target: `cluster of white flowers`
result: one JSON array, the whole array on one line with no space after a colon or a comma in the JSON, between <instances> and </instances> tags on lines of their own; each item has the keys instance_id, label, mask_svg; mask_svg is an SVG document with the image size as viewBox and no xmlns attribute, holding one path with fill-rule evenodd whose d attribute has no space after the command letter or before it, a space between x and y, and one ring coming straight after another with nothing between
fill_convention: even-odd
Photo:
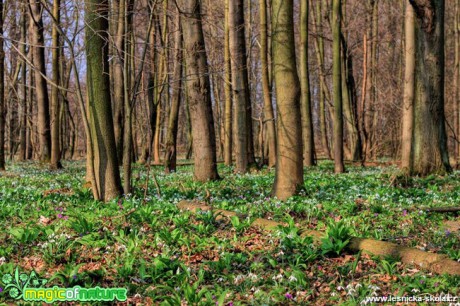
<instances>
[{"instance_id":1,"label":"cluster of white flowers","mask_svg":"<svg viewBox=\"0 0 460 306\"><path fill-rule=\"evenodd\" d=\"M239 285L240 284L246 279L248 279L252 281L252 282L256 282L259 278L256 274L250 272L248 275L239 274L235 277L234 281L233 281L235 285Z\"/></svg>"}]
</instances>

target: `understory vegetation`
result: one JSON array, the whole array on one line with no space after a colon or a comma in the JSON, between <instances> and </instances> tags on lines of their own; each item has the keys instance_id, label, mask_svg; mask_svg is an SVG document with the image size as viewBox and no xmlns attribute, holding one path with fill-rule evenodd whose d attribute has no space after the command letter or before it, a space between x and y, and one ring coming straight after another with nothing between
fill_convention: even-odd
<instances>
[{"instance_id":1,"label":"understory vegetation","mask_svg":"<svg viewBox=\"0 0 460 306\"><path fill-rule=\"evenodd\" d=\"M106 203L93 200L91 192L83 187L85 172L83 162L64 162L65 170L53 171L42 169L38 163L17 163L8 167L9 172L2 173L0 184L0 226L3 230L0 234L0 274L13 273L17 266L26 273L34 270L51 284L63 286L102 287L127 287L130 304L199 305L292 305L306 303L318 305L365 303L363 298L373 296L435 294L446 293L459 296L459 277L432 274L415 266L402 264L398 258L379 258L363 253L357 254L346 251L349 237L363 237L389 241L430 252L442 253L454 260L460 260L460 233L452 225L459 220L454 213L435 214L427 212L425 208L455 206L460 200L460 171L442 177L434 176L396 180L397 169L391 166L362 168L349 166L346 174L334 175L333 162L322 162L318 167L305 170L305 185L300 194L284 202L270 197L275 172L267 169L243 175L234 174L230 167L218 166L222 180L202 184L194 182L192 166L181 166L176 173L166 175L160 167L135 166L133 175L134 191L123 198ZM179 210L176 205L183 200L198 200L214 207L241 213L240 217L222 218L210 211L194 213ZM265 218L281 222L286 225L272 232L249 226L254 218ZM311 237L301 235L303 229L313 229L326 232L327 236L318 246ZM6 292L0 292L0 302L6 302Z\"/></svg>"}]
</instances>

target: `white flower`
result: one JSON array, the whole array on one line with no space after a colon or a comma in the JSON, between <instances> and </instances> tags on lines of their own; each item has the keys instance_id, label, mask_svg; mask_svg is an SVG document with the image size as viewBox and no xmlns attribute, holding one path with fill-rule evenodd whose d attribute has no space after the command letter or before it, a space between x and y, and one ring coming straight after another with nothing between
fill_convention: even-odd
<instances>
[{"instance_id":1,"label":"white flower","mask_svg":"<svg viewBox=\"0 0 460 306\"><path fill-rule=\"evenodd\" d=\"M5 257L1 257L0 260L0 265L3 265L6 261Z\"/></svg>"},{"instance_id":2,"label":"white flower","mask_svg":"<svg viewBox=\"0 0 460 306\"><path fill-rule=\"evenodd\" d=\"M371 285L370 286L369 284L368 288L374 291L377 291L381 289L377 286Z\"/></svg>"},{"instance_id":3,"label":"white flower","mask_svg":"<svg viewBox=\"0 0 460 306\"><path fill-rule=\"evenodd\" d=\"M249 273L248 275L248 279L249 277L252 281L256 281L258 278L258 276L252 273Z\"/></svg>"},{"instance_id":4,"label":"white flower","mask_svg":"<svg viewBox=\"0 0 460 306\"><path fill-rule=\"evenodd\" d=\"M356 290L354 289L350 289L347 291L347 295L354 295L356 292Z\"/></svg>"},{"instance_id":5,"label":"white flower","mask_svg":"<svg viewBox=\"0 0 460 306\"><path fill-rule=\"evenodd\" d=\"M419 290L415 288L411 290L411 292L416 293L420 292L420 290Z\"/></svg>"},{"instance_id":6,"label":"white flower","mask_svg":"<svg viewBox=\"0 0 460 306\"><path fill-rule=\"evenodd\" d=\"M338 286L336 289L339 291L343 290L345 288L341 286Z\"/></svg>"},{"instance_id":7,"label":"white flower","mask_svg":"<svg viewBox=\"0 0 460 306\"><path fill-rule=\"evenodd\" d=\"M245 276L240 274L236 276L234 280L234 284L238 285L240 283L244 280Z\"/></svg>"},{"instance_id":8,"label":"white flower","mask_svg":"<svg viewBox=\"0 0 460 306\"><path fill-rule=\"evenodd\" d=\"M289 282L296 282L297 280L297 278L293 275L291 275L288 279Z\"/></svg>"}]
</instances>

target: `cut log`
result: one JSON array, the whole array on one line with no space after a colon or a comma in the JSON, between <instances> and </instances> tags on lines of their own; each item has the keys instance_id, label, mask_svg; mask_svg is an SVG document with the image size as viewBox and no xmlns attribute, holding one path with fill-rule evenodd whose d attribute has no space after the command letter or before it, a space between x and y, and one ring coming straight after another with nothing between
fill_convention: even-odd
<instances>
[{"instance_id":1,"label":"cut log","mask_svg":"<svg viewBox=\"0 0 460 306\"><path fill-rule=\"evenodd\" d=\"M412 248L405 247L394 243L369 239L359 238L353 237L350 241L348 248L351 252L361 252L381 257L393 257L400 258L401 262L408 264L413 264L423 269L439 274L460 275L460 263L449 258L445 255L427 252ZM182 210L188 210L195 213L199 210L206 211L211 210L218 214L218 219L238 215L237 213L225 210L215 209L203 203L196 201L187 201L185 200L178 203L178 208ZM274 230L280 225L285 226L285 224L265 219L259 218L253 221L253 226L257 226L269 230ZM302 235L312 237L315 243L319 243L326 234L322 232L306 229L301 229Z\"/></svg>"}]
</instances>

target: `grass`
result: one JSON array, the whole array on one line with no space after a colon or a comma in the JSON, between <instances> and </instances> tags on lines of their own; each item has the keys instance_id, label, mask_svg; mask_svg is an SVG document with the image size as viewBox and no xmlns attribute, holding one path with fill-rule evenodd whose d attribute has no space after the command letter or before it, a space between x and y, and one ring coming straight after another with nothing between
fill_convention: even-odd
<instances>
[{"instance_id":1,"label":"grass","mask_svg":"<svg viewBox=\"0 0 460 306\"><path fill-rule=\"evenodd\" d=\"M231 168L220 166L219 171L224 180L202 184L193 182L192 166L180 167L177 173L165 175L160 168L152 169L162 190L160 197L153 182L149 181L145 199L146 170L142 165L134 168L134 193L105 204L92 200L91 192L82 187L85 173L83 162L67 162L63 171L50 172L33 163L9 164L9 170L0 179L0 275L13 272L17 265L23 271L36 270L40 276L49 280L48 285L94 287L127 287L130 304L199 305L347 304L354 305L373 295L408 295L449 293L458 296L459 277L432 275L415 267L402 264L395 258L378 259L364 254L350 254L345 250L349 235L391 241L401 244L447 255L454 260L460 260L460 234L444 229L442 222L455 219L455 214L428 214L421 209L436 206L456 206L460 201L460 172L442 177L415 178L395 186L391 182L396 169L391 167L373 168L350 167L347 174L334 175L331 162L323 162L318 167L305 170L305 187L301 195L284 202L269 198L275 172L267 169L244 175L234 175ZM176 203L185 199L206 201L214 207L244 213L248 218L220 219L208 211L195 215L177 210ZM256 216L284 222L290 225L270 233L247 225ZM328 238L319 246L312 245L312 238L299 236L299 226L328 232ZM1 292L0 302L9 302L7 292Z\"/></svg>"}]
</instances>

